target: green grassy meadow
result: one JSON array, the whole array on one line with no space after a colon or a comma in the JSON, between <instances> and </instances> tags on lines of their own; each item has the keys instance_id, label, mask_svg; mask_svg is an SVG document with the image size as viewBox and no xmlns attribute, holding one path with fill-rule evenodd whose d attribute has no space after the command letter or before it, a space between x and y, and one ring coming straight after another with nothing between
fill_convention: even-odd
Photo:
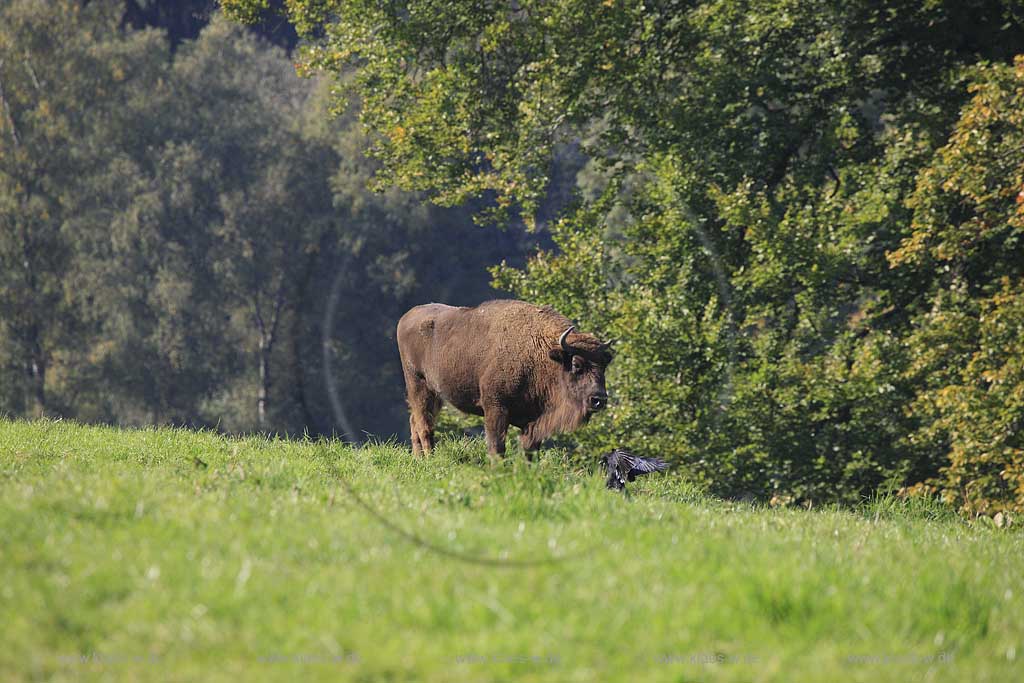
<instances>
[{"instance_id":1,"label":"green grassy meadow","mask_svg":"<svg viewBox=\"0 0 1024 683\"><path fill-rule=\"evenodd\" d=\"M448 440L428 459L414 459L404 445L384 444L355 448L338 442L236 438L176 429L128 431L62 422L0 422L0 620L3 630L0 681L152 680L553 681L1024 681L1024 538L1016 527L1002 529L961 519L933 504L882 499L855 509L773 509L706 497L675 476L654 476L634 483L629 498L603 489L603 478L552 449L530 464L515 454L492 468L480 440Z\"/></svg>"}]
</instances>

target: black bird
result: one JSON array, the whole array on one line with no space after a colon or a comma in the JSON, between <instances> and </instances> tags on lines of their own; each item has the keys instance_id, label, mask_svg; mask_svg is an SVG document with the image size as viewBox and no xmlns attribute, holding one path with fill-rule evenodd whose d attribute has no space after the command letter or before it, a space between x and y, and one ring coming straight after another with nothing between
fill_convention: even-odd
<instances>
[{"instance_id":1,"label":"black bird","mask_svg":"<svg viewBox=\"0 0 1024 683\"><path fill-rule=\"evenodd\" d=\"M646 458L635 455L624 449L618 448L602 456L602 461L608 471L607 488L618 490L625 490L625 483L634 481L637 476L659 471L665 471L668 467L668 463L656 458Z\"/></svg>"}]
</instances>

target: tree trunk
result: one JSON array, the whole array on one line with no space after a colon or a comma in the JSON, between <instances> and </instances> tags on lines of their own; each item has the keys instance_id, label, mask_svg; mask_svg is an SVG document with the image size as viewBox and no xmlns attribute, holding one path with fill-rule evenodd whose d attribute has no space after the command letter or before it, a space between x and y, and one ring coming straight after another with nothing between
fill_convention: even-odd
<instances>
[{"instance_id":1,"label":"tree trunk","mask_svg":"<svg viewBox=\"0 0 1024 683\"><path fill-rule=\"evenodd\" d=\"M269 353L269 347L265 335L261 334L259 342L259 377L258 400L258 426L261 431L265 430L266 426L266 415L270 382Z\"/></svg>"},{"instance_id":2,"label":"tree trunk","mask_svg":"<svg viewBox=\"0 0 1024 683\"><path fill-rule=\"evenodd\" d=\"M26 349L28 360L26 367L29 383L30 403L33 403L32 415L37 418L43 418L46 414L46 389L45 385L47 366L47 358L44 352L38 323L33 322L28 329Z\"/></svg>"},{"instance_id":3,"label":"tree trunk","mask_svg":"<svg viewBox=\"0 0 1024 683\"><path fill-rule=\"evenodd\" d=\"M257 397L257 407L258 427L263 432L267 426L267 412L271 380L270 373L270 364L273 347L275 343L282 310L285 302L285 284L283 279L278 286L271 312L269 323L264 319L260 305L260 297L258 289L252 296L253 316L257 326L258 336L258 343L259 385Z\"/></svg>"},{"instance_id":4,"label":"tree trunk","mask_svg":"<svg viewBox=\"0 0 1024 683\"><path fill-rule=\"evenodd\" d=\"M304 427L308 431L319 434L320 430L312 413L307 398L307 391L305 379L306 368L301 339L301 329L302 319L300 314L296 314L291 325L291 343L294 366L294 386L295 398L300 410ZM301 311L301 307L296 307Z\"/></svg>"},{"instance_id":5,"label":"tree trunk","mask_svg":"<svg viewBox=\"0 0 1024 683\"><path fill-rule=\"evenodd\" d=\"M329 233L325 230L320 236L317 249L311 251L304 266L296 292L290 328L291 349L294 362L294 382L296 399L300 409L304 430L319 435L323 433L323 426L311 410L307 394L306 377L306 357L303 352L303 333L302 326L308 313L311 293L309 289L319 262L320 255L329 251Z\"/></svg>"},{"instance_id":6,"label":"tree trunk","mask_svg":"<svg viewBox=\"0 0 1024 683\"><path fill-rule=\"evenodd\" d=\"M30 360L27 368L30 382L30 390L34 407L32 412L35 417L40 418L46 416L46 392L45 388L46 364L45 360L37 356L33 356Z\"/></svg>"}]
</instances>

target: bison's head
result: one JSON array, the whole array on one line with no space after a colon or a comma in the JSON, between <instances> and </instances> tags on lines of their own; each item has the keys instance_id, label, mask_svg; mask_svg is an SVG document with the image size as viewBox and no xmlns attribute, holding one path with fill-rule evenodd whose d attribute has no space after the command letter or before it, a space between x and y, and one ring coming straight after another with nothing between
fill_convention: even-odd
<instances>
[{"instance_id":1,"label":"bison's head","mask_svg":"<svg viewBox=\"0 0 1024 683\"><path fill-rule=\"evenodd\" d=\"M581 407L586 416L606 408L608 403L608 395L605 384L605 372L612 359L611 343L602 343L591 335L575 334L571 344L568 336L575 331L571 325L558 339L558 346L550 350L550 358L562 365L561 381L571 402Z\"/></svg>"}]
</instances>

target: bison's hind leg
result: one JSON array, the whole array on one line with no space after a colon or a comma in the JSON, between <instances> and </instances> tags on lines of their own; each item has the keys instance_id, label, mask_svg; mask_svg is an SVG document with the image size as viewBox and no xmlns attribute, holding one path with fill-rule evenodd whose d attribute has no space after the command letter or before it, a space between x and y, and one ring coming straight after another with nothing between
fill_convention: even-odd
<instances>
[{"instance_id":1,"label":"bison's hind leg","mask_svg":"<svg viewBox=\"0 0 1024 683\"><path fill-rule=\"evenodd\" d=\"M419 422L415 414L414 415L410 408L410 436L412 447L412 451L413 455L420 455L423 451L423 449L419 437Z\"/></svg>"},{"instance_id":2,"label":"bison's hind leg","mask_svg":"<svg viewBox=\"0 0 1024 683\"><path fill-rule=\"evenodd\" d=\"M410 430L413 454L429 454L434 445L434 429L436 418L442 406L441 398L427 387L425 382L420 378L413 378L411 383L407 381L408 395L408 401L410 412Z\"/></svg>"},{"instance_id":3,"label":"bison's hind leg","mask_svg":"<svg viewBox=\"0 0 1024 683\"><path fill-rule=\"evenodd\" d=\"M508 413L500 404L485 405L484 412L485 438L491 462L495 464L500 456L504 454L506 450L505 442L509 424Z\"/></svg>"}]
</instances>

